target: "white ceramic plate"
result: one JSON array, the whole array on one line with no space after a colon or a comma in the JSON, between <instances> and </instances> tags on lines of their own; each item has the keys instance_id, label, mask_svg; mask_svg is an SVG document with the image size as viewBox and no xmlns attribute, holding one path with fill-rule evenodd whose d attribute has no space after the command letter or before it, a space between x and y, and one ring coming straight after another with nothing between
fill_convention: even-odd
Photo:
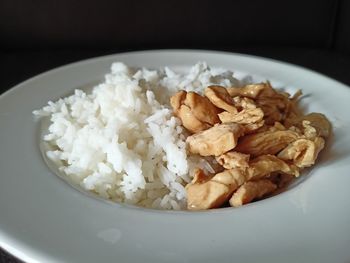
<instances>
[{"instance_id":1,"label":"white ceramic plate","mask_svg":"<svg viewBox=\"0 0 350 263\"><path fill-rule=\"evenodd\" d=\"M338 82L306 69L267 59L230 53L195 51L152 51L119 54L79 62L44 73L21 84L4 94L0 98L0 246L27 262L222 262L335 262L349 262L350 258L350 178L349 174L350 166L350 116L349 112L350 88ZM199 61L206 61L210 65L252 74L258 78L268 79L292 89L302 88L303 92L310 95L303 103L309 105L307 111L317 111L325 113L333 124L334 138L323 152L319 161L303 181L280 195L236 209L229 208L202 212L183 212L149 210L105 202L80 193L52 173L45 164L39 150L40 125L34 120L31 112L45 105L48 100L54 100L69 94L76 88L84 87L101 80L113 61L122 61L131 66L161 67L168 66L181 68L192 65Z\"/></svg>"}]
</instances>

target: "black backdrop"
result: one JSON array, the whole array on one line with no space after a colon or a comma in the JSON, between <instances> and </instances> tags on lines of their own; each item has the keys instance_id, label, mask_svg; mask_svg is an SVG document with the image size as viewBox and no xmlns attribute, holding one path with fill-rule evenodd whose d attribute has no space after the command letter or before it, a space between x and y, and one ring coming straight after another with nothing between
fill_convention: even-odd
<instances>
[{"instance_id":1,"label":"black backdrop","mask_svg":"<svg viewBox=\"0 0 350 263\"><path fill-rule=\"evenodd\" d=\"M246 53L275 58L308 67L344 82L350 85L350 1L344 0L231 0L198 1L192 0L138 0L95 0L76 1L64 0L0 0L0 67L1 71L0 86L0 93L29 77L57 66L81 59L124 51L165 48L183 48L212 49Z\"/></svg>"},{"instance_id":2,"label":"black backdrop","mask_svg":"<svg viewBox=\"0 0 350 263\"><path fill-rule=\"evenodd\" d=\"M27 78L52 68L81 59L124 51L166 48L189 48L222 50L260 55L290 62L313 69L350 85L350 1L344 0L231 0L198 1L192 0L149 0L143 1L129 0L99 1L87 0L82 1L58 0L0 0L0 94ZM11 262L16 260L0 251L0 262Z\"/></svg>"}]
</instances>

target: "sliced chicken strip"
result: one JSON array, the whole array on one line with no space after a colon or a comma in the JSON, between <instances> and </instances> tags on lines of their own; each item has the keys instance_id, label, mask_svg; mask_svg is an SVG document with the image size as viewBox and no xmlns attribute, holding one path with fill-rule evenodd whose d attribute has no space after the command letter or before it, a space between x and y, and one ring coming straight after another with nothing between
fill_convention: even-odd
<instances>
[{"instance_id":1,"label":"sliced chicken strip","mask_svg":"<svg viewBox=\"0 0 350 263\"><path fill-rule=\"evenodd\" d=\"M253 109L257 108L257 106L254 100L250 99L251 98L236 96L238 97L233 97L234 106L240 111L243 109Z\"/></svg>"},{"instance_id":2,"label":"sliced chicken strip","mask_svg":"<svg viewBox=\"0 0 350 263\"><path fill-rule=\"evenodd\" d=\"M226 111L218 114L219 117L222 123L228 123L232 122L242 124L247 124L256 123L262 121L262 120L264 116L264 112L259 108L254 108L256 109L244 109L241 111L237 113L233 113L229 112Z\"/></svg>"},{"instance_id":3,"label":"sliced chicken strip","mask_svg":"<svg viewBox=\"0 0 350 263\"><path fill-rule=\"evenodd\" d=\"M237 109L236 108L233 104L233 102L232 98L225 87L219 86L209 86L205 89L204 93L207 98L217 107L231 113L237 113Z\"/></svg>"},{"instance_id":4,"label":"sliced chicken strip","mask_svg":"<svg viewBox=\"0 0 350 263\"><path fill-rule=\"evenodd\" d=\"M291 160L297 166L301 168L308 167L314 164L318 156L319 152L323 149L325 144L325 140L321 137L317 137L313 140L305 139L299 139L295 141L289 145L278 154L278 157L284 160Z\"/></svg>"},{"instance_id":5,"label":"sliced chicken strip","mask_svg":"<svg viewBox=\"0 0 350 263\"><path fill-rule=\"evenodd\" d=\"M270 181L277 185L278 189L279 187L278 191L283 191L285 187L289 185L296 177L293 175L281 173L272 173L268 178Z\"/></svg>"},{"instance_id":6,"label":"sliced chicken strip","mask_svg":"<svg viewBox=\"0 0 350 263\"><path fill-rule=\"evenodd\" d=\"M294 97L290 98L290 96L288 93L280 91L273 89L270 83L266 82L267 83L263 83L248 85L242 88L229 88L228 91L231 96L242 96L254 99L257 106L263 110L264 114L264 119L266 123L270 125L277 121L281 122L285 120L285 118L290 118L296 116L297 112L295 107L297 98L301 95L299 91Z\"/></svg>"},{"instance_id":7,"label":"sliced chicken strip","mask_svg":"<svg viewBox=\"0 0 350 263\"><path fill-rule=\"evenodd\" d=\"M242 96L252 98L254 99L260 94L262 90L266 89L266 84L264 83L260 83L256 84L250 84L240 88L236 87L228 88L227 90L231 97L239 96Z\"/></svg>"},{"instance_id":8,"label":"sliced chicken strip","mask_svg":"<svg viewBox=\"0 0 350 263\"><path fill-rule=\"evenodd\" d=\"M329 137L329 136L331 132L331 125L329 121L326 117L326 116L320 113L311 113L304 116L301 116L293 120L290 124L295 126L301 129L305 128L305 125L303 125L303 122L308 121L308 125L309 125L315 128L316 132L316 136L320 136L325 138Z\"/></svg>"},{"instance_id":9,"label":"sliced chicken strip","mask_svg":"<svg viewBox=\"0 0 350 263\"><path fill-rule=\"evenodd\" d=\"M240 152L231 151L216 157L217 162L221 165L226 169L235 169L233 168L245 169L249 167L249 160L250 156L246 154L238 153Z\"/></svg>"},{"instance_id":10,"label":"sliced chicken strip","mask_svg":"<svg viewBox=\"0 0 350 263\"><path fill-rule=\"evenodd\" d=\"M250 134L254 132L259 132L261 127L262 129L265 123L265 121L263 120L260 121L255 123L251 123L243 125L244 129L244 134Z\"/></svg>"},{"instance_id":11,"label":"sliced chicken strip","mask_svg":"<svg viewBox=\"0 0 350 263\"><path fill-rule=\"evenodd\" d=\"M203 210L212 208L216 208L222 206L226 202L227 202L235 190L246 181L246 177L245 173L241 170L237 169L233 169L229 170L226 170L213 176L203 183L198 183L198 179L194 182L191 183L186 186L187 196L187 206L189 210Z\"/></svg>"},{"instance_id":12,"label":"sliced chicken strip","mask_svg":"<svg viewBox=\"0 0 350 263\"><path fill-rule=\"evenodd\" d=\"M292 142L299 138L300 135L297 132L289 130L277 130L275 131L271 130L266 131L252 134L244 136L239 139L239 143L235 149L235 151L241 152L247 154L249 154L253 156L257 156L267 154L275 154L277 153L286 147Z\"/></svg>"},{"instance_id":13,"label":"sliced chicken strip","mask_svg":"<svg viewBox=\"0 0 350 263\"><path fill-rule=\"evenodd\" d=\"M173 109L175 115L181 119L183 125L186 129L192 133L196 133L209 128L216 123L219 123L220 121L217 115L221 110L215 107L207 98L193 92L180 91L173 95L170 99L170 103Z\"/></svg>"},{"instance_id":14,"label":"sliced chicken strip","mask_svg":"<svg viewBox=\"0 0 350 263\"><path fill-rule=\"evenodd\" d=\"M185 99L187 94L187 92L182 90L178 92L170 98L170 103L172 107L175 114L176 115L177 115L179 110Z\"/></svg>"},{"instance_id":15,"label":"sliced chicken strip","mask_svg":"<svg viewBox=\"0 0 350 263\"><path fill-rule=\"evenodd\" d=\"M229 200L230 205L234 207L238 207L250 202L254 200L255 199L259 199L263 197L268 194L272 193L275 189L276 191L277 186L269 180L265 179L260 180L247 182L242 185L238 189Z\"/></svg>"},{"instance_id":16,"label":"sliced chicken strip","mask_svg":"<svg viewBox=\"0 0 350 263\"><path fill-rule=\"evenodd\" d=\"M242 135L244 130L242 126L238 124L231 123L229 124L218 124L208 129L192 135L188 137L186 141L189 147L189 151L194 154L198 154L202 156L209 156L211 155L218 156L235 148L237 144L238 138Z\"/></svg>"},{"instance_id":17,"label":"sliced chicken strip","mask_svg":"<svg viewBox=\"0 0 350 263\"><path fill-rule=\"evenodd\" d=\"M298 175L298 169L294 166L289 167L288 164L274 156L266 155L267 156L262 156L252 161L247 169L239 169L237 168L226 170L213 176L210 176L203 180L204 175L196 176L192 182L186 186L188 209L193 210L201 210L219 207L229 200L233 193L240 186L247 181L261 179L270 175L270 173L277 172Z\"/></svg>"},{"instance_id":18,"label":"sliced chicken strip","mask_svg":"<svg viewBox=\"0 0 350 263\"><path fill-rule=\"evenodd\" d=\"M299 175L299 169L295 165L291 165L282 160L276 156L267 154L268 155L262 155L250 161L249 168L252 170L250 175L249 176L249 180L254 179L258 179L264 177L269 174L278 172L281 173L292 175L296 177L300 176Z\"/></svg>"},{"instance_id":19,"label":"sliced chicken strip","mask_svg":"<svg viewBox=\"0 0 350 263\"><path fill-rule=\"evenodd\" d=\"M189 107L185 105L181 105L180 110L179 108L177 116L181 119L183 125L186 129L192 133L196 133L207 129L211 127L212 126L204 122L202 122L195 117L193 113Z\"/></svg>"},{"instance_id":20,"label":"sliced chicken strip","mask_svg":"<svg viewBox=\"0 0 350 263\"><path fill-rule=\"evenodd\" d=\"M190 107L193 114L196 118L203 122L213 125L220 122L219 117L216 115L222 111L216 107L210 102L208 98L202 96L194 92L188 92L184 101L184 104Z\"/></svg>"}]
</instances>

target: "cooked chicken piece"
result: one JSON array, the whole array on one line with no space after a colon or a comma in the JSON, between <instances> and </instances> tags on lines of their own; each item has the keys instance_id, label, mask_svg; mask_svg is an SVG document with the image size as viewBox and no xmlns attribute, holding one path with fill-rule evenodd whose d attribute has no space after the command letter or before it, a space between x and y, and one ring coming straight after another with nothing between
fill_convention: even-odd
<instances>
[{"instance_id":1,"label":"cooked chicken piece","mask_svg":"<svg viewBox=\"0 0 350 263\"><path fill-rule=\"evenodd\" d=\"M216 123L219 123L220 121L217 115L221 110L217 108L205 97L203 97L193 92L180 91L171 97L170 102L173 108L175 115L180 118L182 122L184 127L191 132L195 133L209 128Z\"/></svg>"},{"instance_id":2,"label":"cooked chicken piece","mask_svg":"<svg viewBox=\"0 0 350 263\"><path fill-rule=\"evenodd\" d=\"M265 120L261 120L261 121L254 123L247 124L243 125L244 129L244 134L250 134L254 132L260 132L264 131L259 129L263 128L265 122L263 121Z\"/></svg>"},{"instance_id":3,"label":"cooked chicken piece","mask_svg":"<svg viewBox=\"0 0 350 263\"><path fill-rule=\"evenodd\" d=\"M233 98L234 106L238 109L240 110L245 109L253 109L257 108L256 104L255 104L254 100L253 100L249 98L237 96Z\"/></svg>"},{"instance_id":4,"label":"cooked chicken piece","mask_svg":"<svg viewBox=\"0 0 350 263\"><path fill-rule=\"evenodd\" d=\"M278 185L279 188L283 188L287 186L292 183L293 179L294 181L296 177L292 175L286 174L280 174L280 179L277 185Z\"/></svg>"},{"instance_id":5,"label":"cooked chicken piece","mask_svg":"<svg viewBox=\"0 0 350 263\"><path fill-rule=\"evenodd\" d=\"M266 124L272 124L276 121L284 121L288 118L287 123L289 119L297 117L299 113L296 106L298 98L301 96L301 92L299 91L292 97L287 93L273 89L270 83L266 81L266 83L253 84L247 85L241 88L228 88L227 90L229 94L233 97L240 96L251 98L255 100L255 104L262 109L264 113L264 117Z\"/></svg>"},{"instance_id":6,"label":"cooked chicken piece","mask_svg":"<svg viewBox=\"0 0 350 263\"><path fill-rule=\"evenodd\" d=\"M229 201L230 205L234 207L238 207L250 202L254 200L255 199L259 199L271 193L275 190L276 190L277 186L269 180L265 179L260 180L247 182L242 185L238 189L233 195Z\"/></svg>"},{"instance_id":7,"label":"cooked chicken piece","mask_svg":"<svg viewBox=\"0 0 350 263\"><path fill-rule=\"evenodd\" d=\"M234 97L233 99L235 107L239 110L235 113L225 111L218 114L219 117L222 123L231 123L231 122L243 124L245 130L245 134L251 133L264 125L263 115L263 111L255 105L253 100L243 97Z\"/></svg>"},{"instance_id":8,"label":"cooked chicken piece","mask_svg":"<svg viewBox=\"0 0 350 263\"><path fill-rule=\"evenodd\" d=\"M290 95L289 93L282 91L281 91L274 89L269 81L263 83L262 84L264 87L258 95L257 98L265 98L269 97L280 98L281 100L285 99L289 99Z\"/></svg>"},{"instance_id":9,"label":"cooked chicken piece","mask_svg":"<svg viewBox=\"0 0 350 263\"><path fill-rule=\"evenodd\" d=\"M275 122L279 122L283 121L283 112L278 109L277 108L275 103L271 101L266 101L266 104L259 104L259 107L263 110L264 114L264 119L266 124L271 125Z\"/></svg>"},{"instance_id":10,"label":"cooked chicken piece","mask_svg":"<svg viewBox=\"0 0 350 263\"><path fill-rule=\"evenodd\" d=\"M235 169L233 168L245 169L249 167L249 160L250 156L246 154L238 153L240 152L231 151L217 157L216 158L217 162L222 165L225 169Z\"/></svg>"},{"instance_id":11,"label":"cooked chicken piece","mask_svg":"<svg viewBox=\"0 0 350 263\"><path fill-rule=\"evenodd\" d=\"M298 175L298 168L292 165L290 166L275 156L266 155L257 158L251 162L249 167L245 169L237 168L226 170L213 176L207 176L200 170L191 183L186 186L188 210L200 210L214 208L222 206L232 195L237 188L247 181L261 179L270 175L270 173L279 172L289 174Z\"/></svg>"},{"instance_id":12,"label":"cooked chicken piece","mask_svg":"<svg viewBox=\"0 0 350 263\"><path fill-rule=\"evenodd\" d=\"M204 93L207 98L217 107L226 111L233 113L237 113L237 110L233 104L233 101L226 88L221 86L209 86L205 89Z\"/></svg>"},{"instance_id":13,"label":"cooked chicken piece","mask_svg":"<svg viewBox=\"0 0 350 263\"><path fill-rule=\"evenodd\" d=\"M205 122L211 125L213 125L220 122L219 118L218 118L217 114L221 112L221 110L214 106L209 100L209 99L198 94L193 92L188 92L184 101L184 104L190 107L193 114L196 118L203 122Z\"/></svg>"},{"instance_id":14,"label":"cooked chicken piece","mask_svg":"<svg viewBox=\"0 0 350 263\"><path fill-rule=\"evenodd\" d=\"M296 112L296 108L295 106L297 99L300 95L300 92L296 94L292 99L289 94L285 92L274 90L269 82L258 84L248 85L242 88L229 88L228 91L231 96L242 96L254 99L256 105L262 109L264 113L264 119L266 124L272 124L276 121L284 121L288 117L295 116Z\"/></svg>"},{"instance_id":15,"label":"cooked chicken piece","mask_svg":"<svg viewBox=\"0 0 350 263\"><path fill-rule=\"evenodd\" d=\"M267 154L275 154L283 149L292 142L299 138L299 134L297 132L289 130L277 130L275 131L271 130L267 130L267 131L246 135L239 139L239 143L235 149L235 151L241 152L247 154L249 154L253 156L257 156Z\"/></svg>"},{"instance_id":16,"label":"cooked chicken piece","mask_svg":"<svg viewBox=\"0 0 350 263\"><path fill-rule=\"evenodd\" d=\"M255 133L260 133L268 131L272 132L273 131L283 131L287 130L281 123L277 122L272 126L268 125L265 125L265 121L263 120L256 123L249 124L243 125L244 127L244 135ZM294 129L294 126L289 129L299 134L301 134L301 131L298 129Z\"/></svg>"},{"instance_id":17,"label":"cooked chicken piece","mask_svg":"<svg viewBox=\"0 0 350 263\"><path fill-rule=\"evenodd\" d=\"M210 180L213 176L211 175L206 175L204 171L202 169L198 168L197 168L192 172L194 172L192 181L190 182L194 184L195 183L203 183Z\"/></svg>"},{"instance_id":18,"label":"cooked chicken piece","mask_svg":"<svg viewBox=\"0 0 350 263\"><path fill-rule=\"evenodd\" d=\"M326 138L330 135L331 131L331 125L326 116L320 113L311 113L304 116L300 116L300 117L294 119L290 124L295 126L301 129L304 129L304 133L306 133L307 138L311 136L307 136L307 131L305 132L306 126L310 126L314 127L316 134L316 136L320 136Z\"/></svg>"},{"instance_id":19,"label":"cooked chicken piece","mask_svg":"<svg viewBox=\"0 0 350 263\"><path fill-rule=\"evenodd\" d=\"M303 134L305 138L313 140L314 139L318 136L318 132L319 133L315 127L311 125L311 122L307 120L303 120L301 124L302 127L304 127L300 129L299 127L293 126L292 127L298 130Z\"/></svg>"},{"instance_id":20,"label":"cooked chicken piece","mask_svg":"<svg viewBox=\"0 0 350 263\"><path fill-rule=\"evenodd\" d=\"M291 120L299 116L301 114L297 108L297 104L299 97L303 94L299 91L296 92L293 97L290 98L290 96L288 93L274 90L269 84L269 88L263 91L259 97L256 102L259 107L261 107L264 112L265 120L267 124L272 124L276 121L287 123Z\"/></svg>"},{"instance_id":21,"label":"cooked chicken piece","mask_svg":"<svg viewBox=\"0 0 350 263\"><path fill-rule=\"evenodd\" d=\"M289 145L278 154L278 157L284 160L292 160L295 165L301 168L308 167L314 164L320 151L324 148L325 140L321 137L317 137L313 140L307 139L299 139L295 141Z\"/></svg>"},{"instance_id":22,"label":"cooked chicken piece","mask_svg":"<svg viewBox=\"0 0 350 263\"><path fill-rule=\"evenodd\" d=\"M233 113L225 111L221 113L218 114L219 117L222 123L230 123L230 122L243 124L247 124L256 123L262 121L264 115L263 111L259 108L254 108L256 109L244 109L241 111L237 113Z\"/></svg>"},{"instance_id":23,"label":"cooked chicken piece","mask_svg":"<svg viewBox=\"0 0 350 263\"><path fill-rule=\"evenodd\" d=\"M285 187L291 183L296 177L295 176L290 174L281 173L275 172L277 173L272 173L268 178L270 181L277 185L279 189L278 191L283 191Z\"/></svg>"},{"instance_id":24,"label":"cooked chicken piece","mask_svg":"<svg viewBox=\"0 0 350 263\"><path fill-rule=\"evenodd\" d=\"M246 175L242 170L238 169L233 169L229 170L226 170L213 176L208 178L207 181L203 180L204 176L201 170L200 175L196 176L190 184L186 185L187 197L187 206L189 210L203 210L212 208L216 208L221 206L228 201L234 191L241 185L246 181Z\"/></svg>"},{"instance_id":25,"label":"cooked chicken piece","mask_svg":"<svg viewBox=\"0 0 350 263\"><path fill-rule=\"evenodd\" d=\"M265 89L266 84L264 83L261 83L257 84L250 84L240 88L232 87L233 88L228 88L227 90L230 96L234 97L237 96L242 96L251 98L255 99L261 92L261 91Z\"/></svg>"},{"instance_id":26,"label":"cooked chicken piece","mask_svg":"<svg viewBox=\"0 0 350 263\"><path fill-rule=\"evenodd\" d=\"M266 131L272 131L270 132L279 131L286 131L287 129L284 125L279 122L275 122L273 126L265 126L267 127ZM297 130L289 129L292 130L298 133L302 133L301 132L300 130Z\"/></svg>"},{"instance_id":27,"label":"cooked chicken piece","mask_svg":"<svg viewBox=\"0 0 350 263\"><path fill-rule=\"evenodd\" d=\"M189 107L185 105L181 105L180 109L178 111L177 115L181 120L184 127L188 130L193 133L199 132L207 129L211 127L208 123L202 122L197 119L193 114L193 113Z\"/></svg>"},{"instance_id":28,"label":"cooked chicken piece","mask_svg":"<svg viewBox=\"0 0 350 263\"><path fill-rule=\"evenodd\" d=\"M288 104L288 100L287 99L283 102L278 98L279 99L269 98L262 98L257 101L257 103L264 113L264 117L266 124L270 124L270 125L277 121L277 122L281 122L284 120L285 114L286 105Z\"/></svg>"},{"instance_id":29,"label":"cooked chicken piece","mask_svg":"<svg viewBox=\"0 0 350 263\"><path fill-rule=\"evenodd\" d=\"M188 137L186 141L189 147L189 151L194 154L198 154L202 156L208 156L212 155L217 156L229 151L236 147L238 138L242 135L243 131L243 127L238 124L231 123L229 124L218 124L208 129L192 135Z\"/></svg>"},{"instance_id":30,"label":"cooked chicken piece","mask_svg":"<svg viewBox=\"0 0 350 263\"><path fill-rule=\"evenodd\" d=\"M177 115L179 110L180 110L181 105L183 105L183 103L186 97L187 93L187 92L182 90L178 92L170 98L170 103L172 107L175 114L176 115Z\"/></svg>"},{"instance_id":31,"label":"cooked chicken piece","mask_svg":"<svg viewBox=\"0 0 350 263\"><path fill-rule=\"evenodd\" d=\"M301 115L301 111L299 110L297 106L299 98L303 95L302 94L301 90L298 90L289 101L285 110L283 124L288 127L292 126L290 124L290 123Z\"/></svg>"},{"instance_id":32,"label":"cooked chicken piece","mask_svg":"<svg viewBox=\"0 0 350 263\"><path fill-rule=\"evenodd\" d=\"M328 138L332 131L332 126L326 116L321 113L318 113L314 112L309 114L308 113L305 117L305 120L310 121L310 125L316 128L317 131L317 135L322 137L324 138Z\"/></svg>"},{"instance_id":33,"label":"cooked chicken piece","mask_svg":"<svg viewBox=\"0 0 350 263\"><path fill-rule=\"evenodd\" d=\"M273 155L262 155L250 161L250 164L249 169L251 169L251 173L249 176L249 180L254 179L254 180L262 178L271 174L272 173L282 173L292 175L296 177L300 176L299 175L299 168L294 165L290 165L288 164L284 161Z\"/></svg>"}]
</instances>

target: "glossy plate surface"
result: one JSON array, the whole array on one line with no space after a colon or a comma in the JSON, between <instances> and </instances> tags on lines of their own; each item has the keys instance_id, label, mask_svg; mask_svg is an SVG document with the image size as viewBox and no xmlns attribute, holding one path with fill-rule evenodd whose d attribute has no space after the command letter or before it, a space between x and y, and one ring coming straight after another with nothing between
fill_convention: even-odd
<instances>
[{"instance_id":1,"label":"glossy plate surface","mask_svg":"<svg viewBox=\"0 0 350 263\"><path fill-rule=\"evenodd\" d=\"M37 76L15 87L0 97L0 246L27 262L215 262L348 262L350 258L350 189L350 135L350 116L349 112L350 88L332 79L300 67L263 58L231 53L196 51L165 51L154 51L126 53L92 59L68 65ZM76 88L86 87L101 81L113 61L121 61L131 66L154 68L168 66L181 70L203 60L212 66L217 66L253 75L256 79L269 80L290 90L302 89L304 94L309 94L303 101L307 112L316 111L326 114L332 123L334 134L317 164L300 183L280 195L236 209L221 209L203 212L182 212L150 210L106 202L84 195L53 174L45 164L39 149L40 125L33 119L32 110L41 108L49 101L68 95Z\"/></svg>"}]
</instances>

